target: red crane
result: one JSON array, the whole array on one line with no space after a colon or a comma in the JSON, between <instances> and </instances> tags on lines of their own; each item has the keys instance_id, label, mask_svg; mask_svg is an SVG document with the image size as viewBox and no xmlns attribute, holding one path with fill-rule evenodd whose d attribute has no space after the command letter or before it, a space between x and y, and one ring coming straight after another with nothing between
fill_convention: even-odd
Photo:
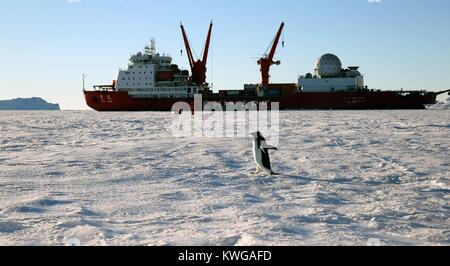
<instances>
[{"instance_id":1,"label":"red crane","mask_svg":"<svg viewBox=\"0 0 450 266\"><path fill-rule=\"evenodd\" d=\"M270 52L268 55L266 50L266 54L263 57L259 59L257 63L261 66L261 69L260 69L262 77L262 85L267 88L269 84L269 79L270 77L269 73L271 65L275 64L280 66L281 62L279 61L273 61L274 56L285 24L283 22L280 27L276 36L271 45Z\"/></svg>"},{"instance_id":2,"label":"red crane","mask_svg":"<svg viewBox=\"0 0 450 266\"><path fill-rule=\"evenodd\" d=\"M207 62L212 30L213 24L211 21L208 33L204 50L203 56L201 60L199 59L195 62L192 52L191 47L184 28L182 24L180 25L187 53L192 74L192 82L199 86L206 85L206 75L207 67L206 69Z\"/></svg>"}]
</instances>

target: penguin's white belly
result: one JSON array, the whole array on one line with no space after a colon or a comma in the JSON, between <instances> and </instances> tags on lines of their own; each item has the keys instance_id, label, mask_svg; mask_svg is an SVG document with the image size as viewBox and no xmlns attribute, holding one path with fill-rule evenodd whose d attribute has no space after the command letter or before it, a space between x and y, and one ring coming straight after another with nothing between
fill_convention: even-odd
<instances>
[{"instance_id":1,"label":"penguin's white belly","mask_svg":"<svg viewBox=\"0 0 450 266\"><path fill-rule=\"evenodd\" d=\"M260 149L258 149L256 143L253 143L253 149L254 159L256 163L258 168L266 172L267 173L271 174L273 172L269 169L268 169L263 165L262 160L262 152L264 152Z\"/></svg>"}]
</instances>

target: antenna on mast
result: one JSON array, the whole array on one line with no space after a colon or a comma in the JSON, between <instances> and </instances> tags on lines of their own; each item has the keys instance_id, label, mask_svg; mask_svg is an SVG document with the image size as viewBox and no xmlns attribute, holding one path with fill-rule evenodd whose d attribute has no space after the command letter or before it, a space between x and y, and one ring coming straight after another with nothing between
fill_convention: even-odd
<instances>
[{"instance_id":1,"label":"antenna on mast","mask_svg":"<svg viewBox=\"0 0 450 266\"><path fill-rule=\"evenodd\" d=\"M82 81L83 91L85 91L85 79L87 76L87 75L83 73L82 76Z\"/></svg>"},{"instance_id":2,"label":"antenna on mast","mask_svg":"<svg viewBox=\"0 0 450 266\"><path fill-rule=\"evenodd\" d=\"M156 52L156 43L155 38L151 38L151 43L150 52L154 55Z\"/></svg>"}]
</instances>

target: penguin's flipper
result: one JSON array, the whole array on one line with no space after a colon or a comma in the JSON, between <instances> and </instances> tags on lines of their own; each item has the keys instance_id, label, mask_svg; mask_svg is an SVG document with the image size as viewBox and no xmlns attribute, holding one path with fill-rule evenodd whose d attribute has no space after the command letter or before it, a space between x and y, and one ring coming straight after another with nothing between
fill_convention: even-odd
<instances>
[{"instance_id":1,"label":"penguin's flipper","mask_svg":"<svg viewBox=\"0 0 450 266\"><path fill-rule=\"evenodd\" d=\"M275 147L270 145L264 144L266 145L262 145L263 150L272 150L270 149L275 150L279 150Z\"/></svg>"}]
</instances>

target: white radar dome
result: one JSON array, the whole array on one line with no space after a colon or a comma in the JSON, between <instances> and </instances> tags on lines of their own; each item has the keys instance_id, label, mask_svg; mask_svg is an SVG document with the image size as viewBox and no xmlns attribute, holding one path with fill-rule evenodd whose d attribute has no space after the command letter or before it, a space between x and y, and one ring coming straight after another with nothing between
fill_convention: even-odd
<instances>
[{"instance_id":1,"label":"white radar dome","mask_svg":"<svg viewBox=\"0 0 450 266\"><path fill-rule=\"evenodd\" d=\"M340 72L342 68L342 64L340 60L336 55L332 54L326 54L322 56L317 60L315 70L316 68L316 74L321 77L332 77L337 76Z\"/></svg>"}]
</instances>

